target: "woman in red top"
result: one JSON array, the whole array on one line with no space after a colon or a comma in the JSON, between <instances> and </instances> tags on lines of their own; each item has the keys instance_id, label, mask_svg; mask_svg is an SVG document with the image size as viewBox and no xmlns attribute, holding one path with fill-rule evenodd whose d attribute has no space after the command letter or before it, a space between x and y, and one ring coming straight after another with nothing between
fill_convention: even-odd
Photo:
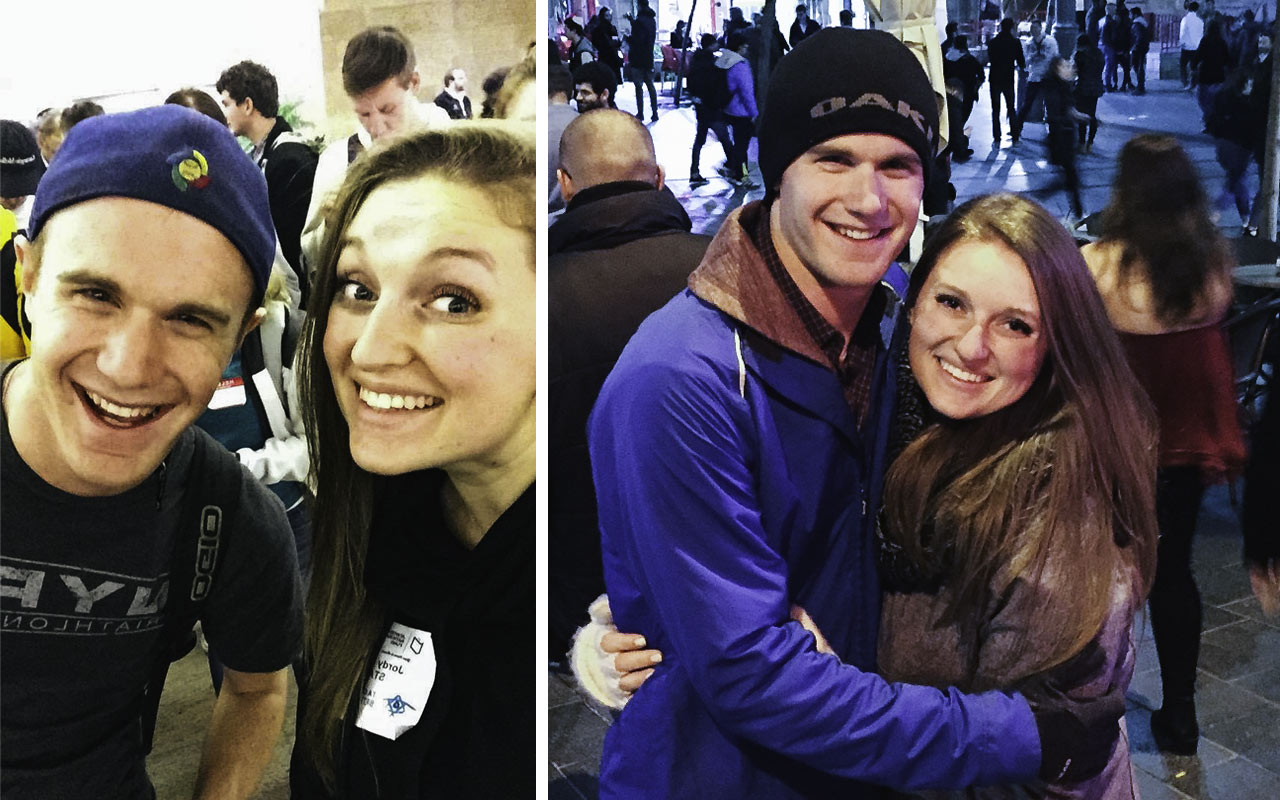
<instances>
[{"instance_id":1,"label":"woman in red top","mask_svg":"<svg viewBox=\"0 0 1280 800\"><path fill-rule=\"evenodd\" d=\"M1135 372L1155 406L1160 425L1157 509L1160 531L1157 573L1148 603L1163 683L1163 707L1152 714L1152 731L1159 749L1181 754L1194 754L1198 741L1194 691L1201 627L1201 601L1190 565L1192 536L1205 485L1238 477L1243 467L1245 452L1232 391L1232 367L1222 322L1232 301L1231 253L1209 216L1205 194L1189 158L1174 138L1143 134L1129 141L1121 151L1112 200L1105 213L1103 238L1082 250Z\"/></svg>"}]
</instances>

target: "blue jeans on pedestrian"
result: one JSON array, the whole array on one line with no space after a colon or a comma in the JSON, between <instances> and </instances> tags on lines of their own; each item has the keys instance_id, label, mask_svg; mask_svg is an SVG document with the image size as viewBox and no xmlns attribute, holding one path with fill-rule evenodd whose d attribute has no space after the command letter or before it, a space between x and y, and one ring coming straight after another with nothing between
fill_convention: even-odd
<instances>
[{"instance_id":1,"label":"blue jeans on pedestrian","mask_svg":"<svg viewBox=\"0 0 1280 800\"><path fill-rule=\"evenodd\" d=\"M1217 160L1226 174L1224 189L1217 199L1217 207L1224 208L1227 201L1233 199L1242 224L1248 224L1250 219L1250 197L1245 180L1249 164L1252 159L1252 153L1247 147L1225 139L1215 139L1215 149Z\"/></svg>"}]
</instances>

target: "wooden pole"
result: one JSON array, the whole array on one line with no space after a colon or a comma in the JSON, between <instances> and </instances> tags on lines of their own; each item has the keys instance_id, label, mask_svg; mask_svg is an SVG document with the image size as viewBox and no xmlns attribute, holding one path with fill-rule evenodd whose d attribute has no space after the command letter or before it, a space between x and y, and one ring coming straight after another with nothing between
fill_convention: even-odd
<instances>
[{"instance_id":1,"label":"wooden pole","mask_svg":"<svg viewBox=\"0 0 1280 800\"><path fill-rule=\"evenodd\" d=\"M698 0L693 0L686 26L685 37L678 58L675 83L673 93L673 103L678 108L680 104L682 85L687 57L688 46L692 41L692 23Z\"/></svg>"}]
</instances>

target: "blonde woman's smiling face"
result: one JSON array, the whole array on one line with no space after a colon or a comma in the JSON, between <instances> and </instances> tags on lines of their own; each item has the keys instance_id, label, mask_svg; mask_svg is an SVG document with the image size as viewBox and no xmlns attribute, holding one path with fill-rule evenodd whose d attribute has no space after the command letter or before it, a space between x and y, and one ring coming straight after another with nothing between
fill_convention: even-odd
<instances>
[{"instance_id":1,"label":"blonde woman's smiling face","mask_svg":"<svg viewBox=\"0 0 1280 800\"><path fill-rule=\"evenodd\" d=\"M912 325L908 348L911 370L933 409L952 419L976 418L999 411L1020 399L1033 384L1043 366L1047 343L1042 331L1038 297L1030 273L1019 256L1001 243L964 239L945 250L929 274L910 313Z\"/></svg>"},{"instance_id":2,"label":"blonde woman's smiling face","mask_svg":"<svg viewBox=\"0 0 1280 800\"><path fill-rule=\"evenodd\" d=\"M491 197L474 187L434 177L420 177L384 183L370 193L346 231L337 265L337 287L322 343L339 405L350 428L350 448L356 464L376 474L397 474L425 468L479 472L500 468L532 452L534 437L535 379L535 295L534 242L529 233L506 225Z\"/></svg>"}]
</instances>

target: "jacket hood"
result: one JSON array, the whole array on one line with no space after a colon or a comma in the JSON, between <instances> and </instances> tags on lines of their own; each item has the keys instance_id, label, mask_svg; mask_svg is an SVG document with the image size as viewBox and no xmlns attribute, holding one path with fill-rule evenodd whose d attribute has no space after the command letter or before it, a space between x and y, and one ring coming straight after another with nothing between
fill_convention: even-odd
<instances>
[{"instance_id":1,"label":"jacket hood","mask_svg":"<svg viewBox=\"0 0 1280 800\"><path fill-rule=\"evenodd\" d=\"M740 62L746 62L745 58L735 51L727 49L721 50L716 60L716 66L722 69L729 69Z\"/></svg>"},{"instance_id":2,"label":"jacket hood","mask_svg":"<svg viewBox=\"0 0 1280 800\"><path fill-rule=\"evenodd\" d=\"M609 249L642 238L668 232L689 232L693 225L687 213L668 188L656 189L642 182L627 181L610 183L592 187L577 194L566 210L550 228L548 234L548 251L551 256L562 253Z\"/></svg>"},{"instance_id":3,"label":"jacket hood","mask_svg":"<svg viewBox=\"0 0 1280 800\"><path fill-rule=\"evenodd\" d=\"M775 343L824 366L828 363L827 357L808 332L798 314L792 311L786 298L767 268L751 234L767 210L760 201L756 201L733 211L720 227L700 265L690 276L689 287L696 296Z\"/></svg>"}]
</instances>

